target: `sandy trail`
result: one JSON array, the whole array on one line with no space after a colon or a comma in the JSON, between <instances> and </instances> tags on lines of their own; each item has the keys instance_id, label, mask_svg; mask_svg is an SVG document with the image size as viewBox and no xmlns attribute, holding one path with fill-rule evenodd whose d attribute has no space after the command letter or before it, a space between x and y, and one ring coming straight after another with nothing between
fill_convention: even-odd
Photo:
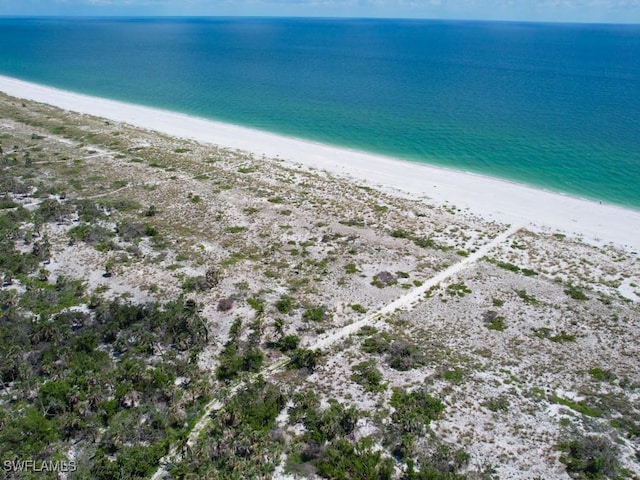
<instances>
[{"instance_id":1,"label":"sandy trail","mask_svg":"<svg viewBox=\"0 0 640 480\"><path fill-rule=\"evenodd\" d=\"M416 288L356 322L350 324L335 331L330 334L320 337L309 343L304 347L313 350L322 350L332 346L366 326L371 326L385 316L399 309L410 309L424 297L427 291L459 273L487 255L491 250L504 242L523 227L519 225L514 225L461 261L440 272ZM200 418L193 428L188 437L184 447L173 446L168 455L161 459L161 465L150 480L162 480L167 473L163 466L181 458L182 452L194 446L201 433L208 425L212 414L225 406L219 398L215 398L206 405ZM239 390L259 377L269 376L279 371L288 365L290 359L283 359L242 381L235 384L227 393L227 397L235 395Z\"/></svg>"},{"instance_id":2,"label":"sandy trail","mask_svg":"<svg viewBox=\"0 0 640 480\"><path fill-rule=\"evenodd\" d=\"M392 313L399 309L409 309L422 299L427 291L460 272L474 263L486 255L494 248L504 242L521 228L521 226L512 226L507 230L500 234L494 239L463 260L442 271L423 283L421 286L413 289L405 295L388 304L358 321L348 325L323 337L318 338L313 344L307 346L307 348L318 349L325 349L350 335L355 333L364 326L369 326L379 320L385 315Z\"/></svg>"}]
</instances>

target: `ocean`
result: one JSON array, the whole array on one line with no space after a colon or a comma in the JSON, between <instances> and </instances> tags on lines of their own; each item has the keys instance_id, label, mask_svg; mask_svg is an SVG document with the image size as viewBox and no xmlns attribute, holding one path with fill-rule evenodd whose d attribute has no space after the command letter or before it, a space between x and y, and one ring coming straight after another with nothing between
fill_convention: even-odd
<instances>
[{"instance_id":1,"label":"ocean","mask_svg":"<svg viewBox=\"0 0 640 480\"><path fill-rule=\"evenodd\" d=\"M80 93L170 110L342 147L493 176L568 194L640 209L640 25L551 24L417 20L265 18L0 18L0 74Z\"/></svg>"}]
</instances>

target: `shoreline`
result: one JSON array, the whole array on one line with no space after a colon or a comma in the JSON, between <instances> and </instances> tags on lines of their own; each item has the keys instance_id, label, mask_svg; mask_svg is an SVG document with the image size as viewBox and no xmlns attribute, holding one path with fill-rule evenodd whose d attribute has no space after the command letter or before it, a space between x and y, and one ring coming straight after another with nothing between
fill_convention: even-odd
<instances>
[{"instance_id":1,"label":"shoreline","mask_svg":"<svg viewBox=\"0 0 640 480\"><path fill-rule=\"evenodd\" d=\"M570 235L582 236L585 241L600 243L612 243L618 246L640 250L640 238L637 234L640 224L640 211L544 190L507 180L341 148L178 113L75 93L0 75L0 91L14 97L40 102L71 111L96 116L169 135L248 152L254 155L277 159L365 182L377 188L418 199L429 199L440 204L448 204L490 220L520 225L537 230L548 229Z\"/></svg>"}]
</instances>

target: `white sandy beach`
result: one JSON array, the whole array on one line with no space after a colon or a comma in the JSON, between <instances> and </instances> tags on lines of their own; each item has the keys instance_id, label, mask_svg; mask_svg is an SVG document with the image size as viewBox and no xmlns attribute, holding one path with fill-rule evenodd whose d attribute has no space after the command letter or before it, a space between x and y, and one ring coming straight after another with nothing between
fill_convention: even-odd
<instances>
[{"instance_id":1,"label":"white sandy beach","mask_svg":"<svg viewBox=\"0 0 640 480\"><path fill-rule=\"evenodd\" d=\"M623 208L554 193L494 178L394 159L315 143L181 114L83 95L0 76L0 91L9 95L53 105L67 110L96 116L172 135L250 152L258 156L273 157L365 181L380 188L397 190L414 198L430 198L441 203L446 202L486 218L536 229L548 229L581 236L588 242L609 243L640 250L640 211Z\"/></svg>"}]
</instances>

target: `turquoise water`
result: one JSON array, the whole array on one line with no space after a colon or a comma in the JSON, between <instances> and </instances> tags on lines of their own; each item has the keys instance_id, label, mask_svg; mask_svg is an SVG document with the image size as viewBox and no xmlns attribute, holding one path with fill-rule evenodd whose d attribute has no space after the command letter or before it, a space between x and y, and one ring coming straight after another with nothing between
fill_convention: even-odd
<instances>
[{"instance_id":1,"label":"turquoise water","mask_svg":"<svg viewBox=\"0 0 640 480\"><path fill-rule=\"evenodd\" d=\"M504 178L574 195L640 208L640 25L579 25L401 20L184 18L144 19L46 19L0 18L0 73L77 92L167 109L326 143Z\"/></svg>"}]
</instances>

